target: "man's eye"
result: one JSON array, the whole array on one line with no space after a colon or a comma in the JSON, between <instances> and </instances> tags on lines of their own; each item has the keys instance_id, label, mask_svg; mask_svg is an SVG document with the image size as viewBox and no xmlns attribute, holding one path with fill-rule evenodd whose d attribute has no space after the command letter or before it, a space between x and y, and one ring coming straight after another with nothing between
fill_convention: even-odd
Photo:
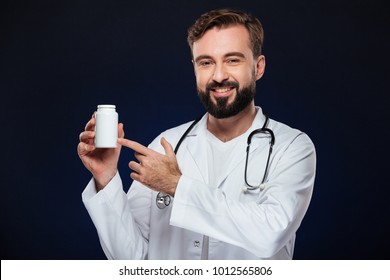
<instances>
[{"instance_id":1,"label":"man's eye","mask_svg":"<svg viewBox=\"0 0 390 280\"><path fill-rule=\"evenodd\" d=\"M228 62L230 64L235 64L239 63L239 59L229 59Z\"/></svg>"},{"instance_id":2,"label":"man's eye","mask_svg":"<svg viewBox=\"0 0 390 280\"><path fill-rule=\"evenodd\" d=\"M199 61L199 66L204 67L210 66L211 65L211 61L201 61L200 63Z\"/></svg>"}]
</instances>

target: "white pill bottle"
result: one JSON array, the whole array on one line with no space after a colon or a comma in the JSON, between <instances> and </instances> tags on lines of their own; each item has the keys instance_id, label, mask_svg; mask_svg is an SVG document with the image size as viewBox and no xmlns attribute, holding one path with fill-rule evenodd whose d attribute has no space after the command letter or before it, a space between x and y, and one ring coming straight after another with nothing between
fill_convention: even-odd
<instances>
[{"instance_id":1,"label":"white pill bottle","mask_svg":"<svg viewBox=\"0 0 390 280\"><path fill-rule=\"evenodd\" d=\"M95 148L117 148L118 128L118 114L116 111L116 105L97 105L97 111L95 116L96 120L95 131Z\"/></svg>"}]
</instances>

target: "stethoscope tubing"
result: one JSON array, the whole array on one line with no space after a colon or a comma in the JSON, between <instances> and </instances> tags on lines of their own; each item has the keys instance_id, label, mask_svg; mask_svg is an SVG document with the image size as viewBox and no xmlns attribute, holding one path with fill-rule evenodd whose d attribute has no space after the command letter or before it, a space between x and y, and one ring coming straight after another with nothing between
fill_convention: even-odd
<instances>
[{"instance_id":1,"label":"stethoscope tubing","mask_svg":"<svg viewBox=\"0 0 390 280\"><path fill-rule=\"evenodd\" d=\"M265 114L266 119L262 128L261 129L257 129L253 131L249 134L247 142L246 155L245 167L244 176L245 182L247 186L244 189L244 191L249 191L258 189L263 190L265 186L265 182L268 176L270 160L273 149L273 148L275 141L275 137L273 131L267 127L269 120L268 116L266 115ZM249 156L251 142L254 135L261 133L265 133L270 135L270 144L267 159L265 170L263 176L261 183L257 186L252 186L254 185L249 184L247 176L247 171Z\"/></svg>"}]
</instances>

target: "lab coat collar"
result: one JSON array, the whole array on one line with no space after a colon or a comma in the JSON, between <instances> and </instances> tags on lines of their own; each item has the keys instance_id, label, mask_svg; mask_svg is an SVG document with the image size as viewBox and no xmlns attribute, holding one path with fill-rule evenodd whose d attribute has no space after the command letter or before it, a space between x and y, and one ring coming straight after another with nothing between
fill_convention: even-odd
<instances>
[{"instance_id":1,"label":"lab coat collar","mask_svg":"<svg viewBox=\"0 0 390 280\"><path fill-rule=\"evenodd\" d=\"M248 130L249 133L254 130L257 129L262 128L266 119L264 114L261 108L262 107L257 106L255 107L257 112L254 120L251 127Z\"/></svg>"},{"instance_id":2,"label":"lab coat collar","mask_svg":"<svg viewBox=\"0 0 390 280\"><path fill-rule=\"evenodd\" d=\"M206 134L207 130L207 125L208 113L206 113L199 122L192 130L187 137L186 143L187 143L186 147L191 155L197 166L203 178L203 180L207 185L209 182L209 176L208 172L209 170L207 157L207 153L203 152L206 150L207 140ZM253 130L257 129L262 128L265 120L261 107L256 107L257 113L251 127L249 128L244 137L246 142L247 137ZM244 149L241 153L237 153L234 159L232 159L221 182L223 182L225 179L240 162L245 159L246 154ZM260 145L261 141L252 141L250 153L253 153ZM253 136L257 138L257 135Z\"/></svg>"}]
</instances>

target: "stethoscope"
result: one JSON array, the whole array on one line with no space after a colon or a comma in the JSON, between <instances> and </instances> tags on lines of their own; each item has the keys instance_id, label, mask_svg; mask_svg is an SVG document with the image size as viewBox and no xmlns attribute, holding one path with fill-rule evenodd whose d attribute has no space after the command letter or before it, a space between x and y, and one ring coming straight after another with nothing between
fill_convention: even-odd
<instances>
[{"instance_id":1,"label":"stethoscope","mask_svg":"<svg viewBox=\"0 0 390 280\"><path fill-rule=\"evenodd\" d=\"M267 178L269 169L269 165L270 159L275 141L275 137L273 132L271 129L267 128L269 120L268 116L265 114L265 121L262 128L252 131L249 135L247 139L246 157L245 166L244 177L246 186L243 187L243 192L252 191L258 189L261 191L263 191L265 187L265 182ZM248 183L247 174L248 161L249 157L250 147L253 136L260 133L269 134L270 136L269 148L267 160L265 169L261 183L257 186L254 186ZM164 192L159 192L156 197L156 204L159 209L163 209L171 204L172 199L170 195ZM176 155L180 146L189 133L193 128L201 119L201 117L197 118L184 133L179 140L174 151Z\"/></svg>"}]
</instances>

